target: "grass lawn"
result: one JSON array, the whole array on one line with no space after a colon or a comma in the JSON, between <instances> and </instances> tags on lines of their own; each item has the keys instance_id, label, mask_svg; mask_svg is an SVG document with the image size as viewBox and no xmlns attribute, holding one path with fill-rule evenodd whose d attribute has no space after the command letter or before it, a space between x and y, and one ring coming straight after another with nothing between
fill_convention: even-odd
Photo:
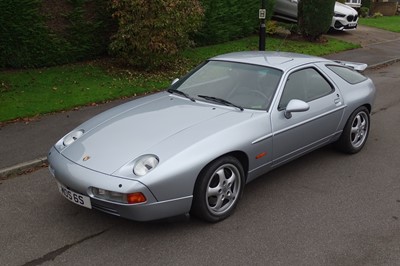
<instances>
[{"instance_id":1,"label":"grass lawn","mask_svg":"<svg viewBox=\"0 0 400 266\"><path fill-rule=\"evenodd\" d=\"M173 79L182 75L191 68L207 58L223 53L238 51L258 49L258 37L251 37L222 44L186 50L183 54L184 58L179 70L159 73L148 73L138 72L128 69L117 68L109 64L105 64L101 61L38 69L24 70L8 70L0 72L0 122L35 116L47 113L70 109L79 106L103 102L123 97L127 97L163 89L167 87ZM302 53L321 56L340 51L357 48L357 45L329 38L326 43L314 43L286 40L267 37L266 50L276 50Z\"/></svg>"},{"instance_id":2,"label":"grass lawn","mask_svg":"<svg viewBox=\"0 0 400 266\"><path fill-rule=\"evenodd\" d=\"M372 18L360 18L359 23L359 24L367 26L374 27L394 32L400 32L400 16L382 16L384 17Z\"/></svg>"}]
</instances>

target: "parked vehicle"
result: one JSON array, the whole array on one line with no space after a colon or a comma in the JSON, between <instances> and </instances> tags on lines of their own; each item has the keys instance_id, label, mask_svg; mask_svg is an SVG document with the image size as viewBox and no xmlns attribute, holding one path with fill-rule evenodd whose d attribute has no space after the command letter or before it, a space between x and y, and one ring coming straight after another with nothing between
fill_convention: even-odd
<instances>
[{"instance_id":1,"label":"parked vehicle","mask_svg":"<svg viewBox=\"0 0 400 266\"><path fill-rule=\"evenodd\" d=\"M334 9L334 15L332 19L331 28L332 29L336 30L353 29L357 28L358 22L358 12L353 8L347 5L337 2L336 1ZM297 16L298 0L276 0L274 8L274 17L277 18L293 22L297 22Z\"/></svg>"},{"instance_id":2,"label":"parked vehicle","mask_svg":"<svg viewBox=\"0 0 400 266\"><path fill-rule=\"evenodd\" d=\"M140 221L153 220L188 213L210 222L217 222L231 215L242 195L246 184L269 171L309 152L330 143L335 143L339 149L347 153L358 153L366 143L370 127L370 114L375 95L375 87L370 79L355 71L365 69L366 65L346 62L337 62L317 57L288 53L252 51L221 55L208 60L171 85L167 90L131 101L98 115L79 126L60 139L51 149L48 155L49 167L61 193L65 198L80 206L99 210L114 215Z\"/></svg>"}]
</instances>

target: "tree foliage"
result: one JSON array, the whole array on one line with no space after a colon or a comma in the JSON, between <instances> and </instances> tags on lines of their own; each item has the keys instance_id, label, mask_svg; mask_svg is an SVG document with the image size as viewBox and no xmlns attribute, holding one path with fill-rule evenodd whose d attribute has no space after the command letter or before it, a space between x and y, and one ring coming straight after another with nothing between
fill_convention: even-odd
<instances>
[{"instance_id":1,"label":"tree foliage","mask_svg":"<svg viewBox=\"0 0 400 266\"><path fill-rule=\"evenodd\" d=\"M176 57L179 52L188 47L191 43L189 36L200 27L203 11L201 6L197 0L188 1L184 0L112 0L112 6L114 10L113 16L118 22L118 31L112 38L110 46L112 53L128 62L130 65L142 68L152 69L162 67L169 67Z\"/></svg>"},{"instance_id":2,"label":"tree foliage","mask_svg":"<svg viewBox=\"0 0 400 266\"><path fill-rule=\"evenodd\" d=\"M299 29L302 35L306 38L313 41L317 40L320 36L328 31L330 27L332 21L332 17L334 14L334 10L335 0L300 0L298 6L298 21Z\"/></svg>"}]
</instances>

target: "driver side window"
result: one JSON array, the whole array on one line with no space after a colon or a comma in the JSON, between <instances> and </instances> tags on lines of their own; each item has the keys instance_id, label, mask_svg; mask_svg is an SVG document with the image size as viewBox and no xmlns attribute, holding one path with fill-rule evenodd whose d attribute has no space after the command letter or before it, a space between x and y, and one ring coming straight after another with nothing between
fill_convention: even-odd
<instances>
[{"instance_id":1,"label":"driver side window","mask_svg":"<svg viewBox=\"0 0 400 266\"><path fill-rule=\"evenodd\" d=\"M291 99L296 99L301 100L305 102L309 102L329 94L334 91L333 87L316 69L312 68L307 68L291 73L286 82L281 98L278 108L278 110L284 110Z\"/></svg>"}]
</instances>

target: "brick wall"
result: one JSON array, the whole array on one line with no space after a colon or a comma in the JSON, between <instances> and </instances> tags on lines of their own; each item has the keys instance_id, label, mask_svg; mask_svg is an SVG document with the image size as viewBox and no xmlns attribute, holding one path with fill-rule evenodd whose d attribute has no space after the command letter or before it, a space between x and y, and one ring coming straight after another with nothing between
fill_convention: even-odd
<instances>
[{"instance_id":1,"label":"brick wall","mask_svg":"<svg viewBox=\"0 0 400 266\"><path fill-rule=\"evenodd\" d=\"M384 15L385 16L392 16L396 14L397 8L397 2L372 2L371 5L370 13L373 14L378 12Z\"/></svg>"}]
</instances>

